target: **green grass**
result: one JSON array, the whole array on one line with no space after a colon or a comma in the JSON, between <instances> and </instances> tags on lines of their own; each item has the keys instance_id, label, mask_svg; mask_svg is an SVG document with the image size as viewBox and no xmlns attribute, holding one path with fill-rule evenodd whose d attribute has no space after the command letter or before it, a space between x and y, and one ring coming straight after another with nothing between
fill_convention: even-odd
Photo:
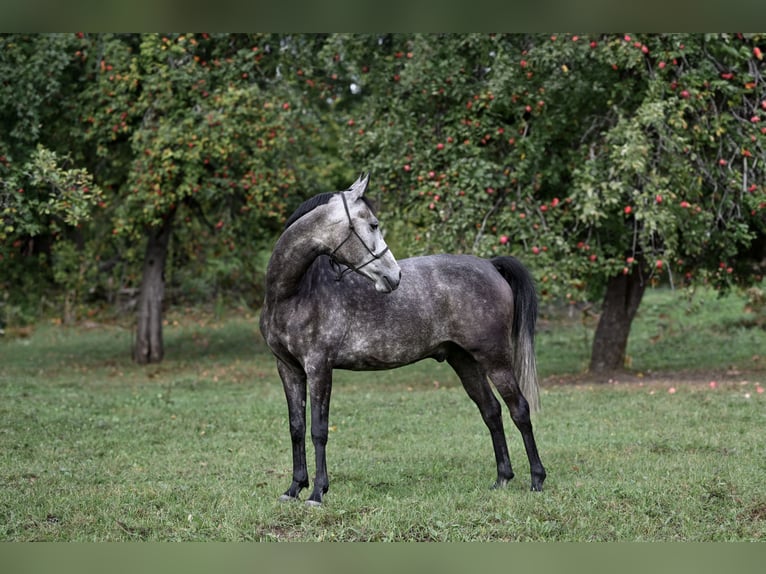
<instances>
[{"instance_id":1,"label":"green grass","mask_svg":"<svg viewBox=\"0 0 766 574\"><path fill-rule=\"evenodd\" d=\"M321 541L480 541L485 540L592 541L708 541L763 540L766 533L766 446L764 434L766 394L756 392L766 379L754 357L765 347L763 330L741 328L731 317L742 314L741 300L700 306L691 314L677 294L659 291L648 294L629 347L635 369L656 373L629 383L595 384L580 376L576 385L558 382L587 365L587 327L549 316L538 343L541 374L547 377L542 392L543 411L534 418L538 446L549 475L544 493L529 493L529 471L519 435L506 416L506 429L516 477L505 490L490 491L495 475L490 439L477 411L448 367L431 361L403 369L374 373L336 372L328 452L331 488L321 509L276 500L290 482L291 464L285 402L272 359L258 337L255 318L243 316L218 324L179 314L171 315L166 332L167 358L160 366L138 367L129 362L130 331L114 325L92 329L39 325L31 337L0 342L0 541ZM684 376L655 374L668 369L684 369ZM713 390L708 386L711 371L719 384Z\"/></svg>"},{"instance_id":2,"label":"green grass","mask_svg":"<svg viewBox=\"0 0 766 574\"><path fill-rule=\"evenodd\" d=\"M640 374L673 371L709 371L716 372L762 370L766 369L766 329L750 326L756 322L742 295L731 293L721 298L712 291L702 290L690 297L686 292L665 289L648 289L633 323L627 349L627 362L631 370ZM583 313L573 308L565 310L544 308L538 326L538 362L542 376L581 373L587 370L597 317L594 313Z\"/></svg>"}]
</instances>

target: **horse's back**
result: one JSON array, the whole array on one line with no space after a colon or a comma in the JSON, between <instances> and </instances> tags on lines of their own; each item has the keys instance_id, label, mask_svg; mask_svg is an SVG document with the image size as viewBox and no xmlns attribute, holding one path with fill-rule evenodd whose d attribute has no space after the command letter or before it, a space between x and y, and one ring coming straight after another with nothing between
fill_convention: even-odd
<instances>
[{"instance_id":1,"label":"horse's back","mask_svg":"<svg viewBox=\"0 0 766 574\"><path fill-rule=\"evenodd\" d=\"M444 254L411 258L400 261L405 290L399 295L403 298L408 296L416 299L431 295L442 297L452 305L458 307L495 306L509 303L508 298L512 296L507 282L497 271L491 261L470 255L455 255Z\"/></svg>"}]
</instances>

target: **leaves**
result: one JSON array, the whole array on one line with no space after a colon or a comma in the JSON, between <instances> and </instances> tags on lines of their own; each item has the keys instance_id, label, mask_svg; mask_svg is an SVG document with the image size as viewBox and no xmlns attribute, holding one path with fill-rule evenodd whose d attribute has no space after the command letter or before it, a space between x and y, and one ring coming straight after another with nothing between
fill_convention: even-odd
<instances>
[{"instance_id":1,"label":"leaves","mask_svg":"<svg viewBox=\"0 0 766 574\"><path fill-rule=\"evenodd\" d=\"M93 183L93 178L84 168L66 168L61 165L70 163L68 159L61 160L57 154L39 145L30 159L16 176L3 181L3 215L5 219L5 226L0 228L0 240L5 240L14 235L26 235L35 236L45 232L58 232L62 225L76 226L91 219L93 210L103 202L103 195L101 189Z\"/></svg>"},{"instance_id":2,"label":"leaves","mask_svg":"<svg viewBox=\"0 0 766 574\"><path fill-rule=\"evenodd\" d=\"M760 35L630 34L576 35L489 35L395 35L372 42L368 36L335 38L335 49L343 50L341 62L349 70L363 69L366 62L376 62L365 78L365 96L355 113L353 128L342 133L356 163L371 163L385 175L385 197L391 209L401 209L413 226L407 251L471 251L483 256L509 251L524 257L541 277L557 278L546 286L546 294L560 297L574 281L599 287L608 276L622 271L626 257L647 262L662 258L670 263L660 270L647 267L646 274L679 273L725 285L732 279L757 282L763 272L728 275L722 283L717 262L746 251L754 237L766 230L763 187L764 131L759 128L766 86L751 48L762 39Z\"/></svg>"},{"instance_id":3,"label":"leaves","mask_svg":"<svg viewBox=\"0 0 766 574\"><path fill-rule=\"evenodd\" d=\"M646 277L680 276L724 286L758 280L761 272L742 259L766 227L765 151L766 97L762 61L754 50L763 44L763 34L170 34L8 34L0 37L0 69L5 77L0 94L9 105L0 113L0 208L5 260L18 256L32 237L45 237L45 242L70 240L73 228L81 235L78 250L92 245L91 261L118 259L135 266L145 231L175 212L176 277L253 276L254 246L269 244L287 213L308 195L345 186L360 169L373 171L373 194L384 210L397 256L436 251L464 251L486 256L508 252L521 256L545 282L546 296L592 295L632 257L636 266L662 259L664 268L645 267ZM741 260L730 273L720 273L720 261ZM38 155L38 144L56 156L55 166ZM119 267L123 282L136 273Z\"/></svg>"}]
</instances>

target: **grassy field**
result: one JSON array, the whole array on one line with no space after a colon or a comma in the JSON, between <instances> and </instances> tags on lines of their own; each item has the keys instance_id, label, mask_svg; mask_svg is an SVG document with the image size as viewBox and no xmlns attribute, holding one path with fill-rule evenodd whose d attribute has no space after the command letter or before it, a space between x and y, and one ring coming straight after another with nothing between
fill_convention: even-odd
<instances>
[{"instance_id":1,"label":"grassy field","mask_svg":"<svg viewBox=\"0 0 766 574\"><path fill-rule=\"evenodd\" d=\"M393 371L374 373L336 372L328 452L331 487L324 506L318 509L276 500L290 482L291 464L285 402L272 359L257 335L256 317L242 314L219 323L191 312L170 312L166 329L167 360L158 366L138 367L129 362L130 330L117 324L86 323L69 328L43 323L25 337L5 337L0 346L0 541L664 541L754 541L766 538L766 392L766 330L744 326L743 302L739 297L683 299L679 293L661 290L648 292L629 345L632 372L609 382L590 381L585 371L594 319L549 312L541 318L537 357L543 377L542 410L534 419L537 441L549 476L544 493L529 493L529 470L519 435L506 416L506 428L516 477L506 490L490 491L495 474L490 438L476 410L449 369L432 361Z\"/></svg>"}]
</instances>

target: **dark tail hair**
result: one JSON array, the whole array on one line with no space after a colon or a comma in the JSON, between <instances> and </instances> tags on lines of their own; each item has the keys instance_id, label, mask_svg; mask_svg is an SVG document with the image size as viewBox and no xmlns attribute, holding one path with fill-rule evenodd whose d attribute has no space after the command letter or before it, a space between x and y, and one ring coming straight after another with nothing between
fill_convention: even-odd
<instances>
[{"instance_id":1,"label":"dark tail hair","mask_svg":"<svg viewBox=\"0 0 766 574\"><path fill-rule=\"evenodd\" d=\"M514 304L511 340L513 359L513 371L522 392L529 404L532 412L538 411L540 407L538 381L534 343L535 339L535 327L538 310L537 294L534 281L528 269L517 259L511 256L499 256L491 259L492 264L508 283L513 293Z\"/></svg>"}]
</instances>

